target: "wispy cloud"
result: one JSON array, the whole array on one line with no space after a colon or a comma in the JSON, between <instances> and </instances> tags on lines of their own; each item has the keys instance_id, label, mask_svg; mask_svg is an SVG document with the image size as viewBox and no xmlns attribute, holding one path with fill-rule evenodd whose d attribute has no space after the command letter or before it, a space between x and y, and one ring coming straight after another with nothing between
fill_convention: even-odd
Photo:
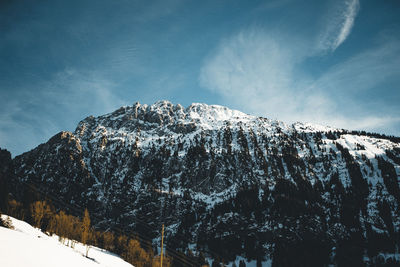
<instances>
[{"instance_id":1,"label":"wispy cloud","mask_svg":"<svg viewBox=\"0 0 400 267\"><path fill-rule=\"evenodd\" d=\"M291 80L291 76L294 59L289 50L284 47L279 45L278 41L271 37L256 29L252 29L249 31L243 31L231 38L222 41L213 55L208 58L201 70L200 77L200 84L204 87L208 88L220 94L225 98L232 102L241 106L246 106L247 111L254 112L259 111L262 107L266 108L265 112L270 113L283 102L291 100L287 95ZM262 105L267 99L269 106Z\"/></svg>"},{"instance_id":2,"label":"wispy cloud","mask_svg":"<svg viewBox=\"0 0 400 267\"><path fill-rule=\"evenodd\" d=\"M339 88L352 87L351 91L355 92L360 91L366 91L392 78L400 77L400 68L398 67L400 63L400 41L396 40L388 40L386 39L384 43L377 44L372 48L359 53L333 66L326 72L316 79L312 87L322 89L328 92L340 92ZM344 93L348 95L348 91Z\"/></svg>"},{"instance_id":3,"label":"wispy cloud","mask_svg":"<svg viewBox=\"0 0 400 267\"><path fill-rule=\"evenodd\" d=\"M348 38L354 25L355 19L358 13L360 4L359 5L359 0L347 0L344 2L338 1L336 9L330 10L331 14L328 17L325 27L322 34L321 34L318 46L320 50L325 51L327 50L334 51Z\"/></svg>"},{"instance_id":4,"label":"wispy cloud","mask_svg":"<svg viewBox=\"0 0 400 267\"><path fill-rule=\"evenodd\" d=\"M292 39L296 37L284 37L280 34L268 34L260 29L251 28L240 32L232 37L222 41L214 52L206 59L200 72L199 79L201 86L220 94L226 102L230 105L250 113L291 122L300 121L319 123L341 128L354 129L362 129L375 131L384 129L394 131L393 125L400 123L400 112L385 112L391 107L385 106L380 110L367 104L356 95L365 90L372 90L387 80L400 76L398 65L400 61L399 43L395 41L377 44L375 48L360 53L330 68L315 78L304 69L302 64L311 56L307 48L308 40Z\"/></svg>"},{"instance_id":5,"label":"wispy cloud","mask_svg":"<svg viewBox=\"0 0 400 267\"><path fill-rule=\"evenodd\" d=\"M252 28L240 32L231 38L222 41L216 50L205 62L200 72L200 85L218 93L231 103L247 112L289 121L293 121L293 114L297 114L303 107L302 102L308 102L317 108L316 101L312 101L308 95L301 90L309 86L310 82L304 74L300 80L296 73L297 67L307 55L306 46L301 44L301 40L294 40L288 37L267 34L260 29ZM330 102L320 93L317 97L319 101Z\"/></svg>"},{"instance_id":6,"label":"wispy cloud","mask_svg":"<svg viewBox=\"0 0 400 267\"><path fill-rule=\"evenodd\" d=\"M48 81L44 81L31 85L30 90L24 90L19 93L18 98L12 97L5 91L0 91L0 97L10 101L3 101L4 104L0 108L0 147L4 147L12 151L13 156L24 152L45 141L53 135L62 130L68 130L73 131L78 121L89 115L98 115L109 112L126 103L117 96L114 92L116 85L95 72L79 71L72 69L68 69L57 73Z\"/></svg>"},{"instance_id":7,"label":"wispy cloud","mask_svg":"<svg viewBox=\"0 0 400 267\"><path fill-rule=\"evenodd\" d=\"M339 34L335 40L333 44L333 50L334 50L340 45L343 43L350 33L354 24L354 21L359 9L359 0L352 0L346 2L347 8L345 13L344 14L344 21L341 26L341 28Z\"/></svg>"},{"instance_id":8,"label":"wispy cloud","mask_svg":"<svg viewBox=\"0 0 400 267\"><path fill-rule=\"evenodd\" d=\"M79 113L83 111L99 114L106 112L118 107L125 102L112 92L116 88L117 84L109 79L105 78L101 72L93 71L80 71L73 69L66 69L66 70L56 73L50 81L43 84L44 87L41 94L41 98L46 98L51 102L56 103L64 108L72 111L79 110ZM90 98L90 105L86 102Z\"/></svg>"}]
</instances>

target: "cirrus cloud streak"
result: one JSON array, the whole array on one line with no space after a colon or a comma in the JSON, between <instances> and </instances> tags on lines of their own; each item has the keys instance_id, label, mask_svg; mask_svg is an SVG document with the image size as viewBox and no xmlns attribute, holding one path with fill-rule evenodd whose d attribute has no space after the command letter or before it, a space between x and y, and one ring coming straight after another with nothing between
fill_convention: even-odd
<instances>
[{"instance_id":1,"label":"cirrus cloud streak","mask_svg":"<svg viewBox=\"0 0 400 267\"><path fill-rule=\"evenodd\" d=\"M374 48L355 55L329 68L317 76L311 71L304 67L304 62L314 55L316 51L310 51L310 41L288 37L284 37L281 33L270 34L261 29L253 27L242 31L228 39L222 41L214 52L205 61L199 76L199 81L201 86L221 95L226 102L249 113L290 122L300 121L317 123L341 128L379 131L394 134L398 131L400 120L400 112L385 112L390 108L394 107L389 105L372 107L365 104L357 95L368 90L373 90L386 81L400 76L400 71L397 67L400 61L399 51L400 43L396 40L379 44Z\"/></svg>"}]
</instances>

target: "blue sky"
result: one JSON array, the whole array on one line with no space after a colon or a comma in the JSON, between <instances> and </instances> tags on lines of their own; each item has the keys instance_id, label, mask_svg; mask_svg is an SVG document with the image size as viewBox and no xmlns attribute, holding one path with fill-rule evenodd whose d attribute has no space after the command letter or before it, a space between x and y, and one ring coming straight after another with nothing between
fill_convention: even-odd
<instances>
[{"instance_id":1,"label":"blue sky","mask_svg":"<svg viewBox=\"0 0 400 267\"><path fill-rule=\"evenodd\" d=\"M80 120L90 115L99 115L110 112L123 105L131 105L137 101L148 104L164 99L187 106L194 102L223 105L251 114L289 122L304 121L350 129L360 129L400 136L400 4L399 0L347 0L307 1L284 0L270 1L191 1L171 0L149 1L83 1L35 1L0 1L0 147L9 149L14 156L31 149L62 130L73 131Z\"/></svg>"}]
</instances>

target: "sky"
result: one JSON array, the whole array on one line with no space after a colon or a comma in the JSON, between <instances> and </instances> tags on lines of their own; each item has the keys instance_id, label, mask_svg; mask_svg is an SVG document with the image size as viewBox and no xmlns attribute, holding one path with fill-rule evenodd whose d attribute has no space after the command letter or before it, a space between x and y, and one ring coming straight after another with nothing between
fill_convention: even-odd
<instances>
[{"instance_id":1,"label":"sky","mask_svg":"<svg viewBox=\"0 0 400 267\"><path fill-rule=\"evenodd\" d=\"M228 1L218 0L206 1L172 0L143 1L125 0L68 1L52 0L1 0L0 5L0 147L8 149L15 156L34 148L62 130L73 131L79 121L90 115L96 116L111 112L121 106L136 103L151 104L159 100L167 100L186 107L193 103L218 104L250 114L291 123L298 121L316 123L340 128L362 130L400 136L400 0L314 0Z\"/></svg>"}]
</instances>

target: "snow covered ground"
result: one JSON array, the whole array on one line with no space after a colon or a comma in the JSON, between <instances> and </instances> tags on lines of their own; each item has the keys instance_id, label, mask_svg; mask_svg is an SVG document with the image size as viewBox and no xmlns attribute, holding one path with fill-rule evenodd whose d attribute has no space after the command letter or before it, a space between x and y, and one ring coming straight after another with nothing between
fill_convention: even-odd
<instances>
[{"instance_id":1,"label":"snow covered ground","mask_svg":"<svg viewBox=\"0 0 400 267\"><path fill-rule=\"evenodd\" d=\"M74 249L66 246L60 243L57 236L50 237L25 222L10 217L15 230L0 227L0 266L9 267L55 267L78 267L82 266L86 267L132 267L132 265L124 261L118 256L114 254L96 247L92 247L89 251L89 258L85 258L85 246L78 242ZM1 217L6 220L7 216L4 215Z\"/></svg>"}]
</instances>

